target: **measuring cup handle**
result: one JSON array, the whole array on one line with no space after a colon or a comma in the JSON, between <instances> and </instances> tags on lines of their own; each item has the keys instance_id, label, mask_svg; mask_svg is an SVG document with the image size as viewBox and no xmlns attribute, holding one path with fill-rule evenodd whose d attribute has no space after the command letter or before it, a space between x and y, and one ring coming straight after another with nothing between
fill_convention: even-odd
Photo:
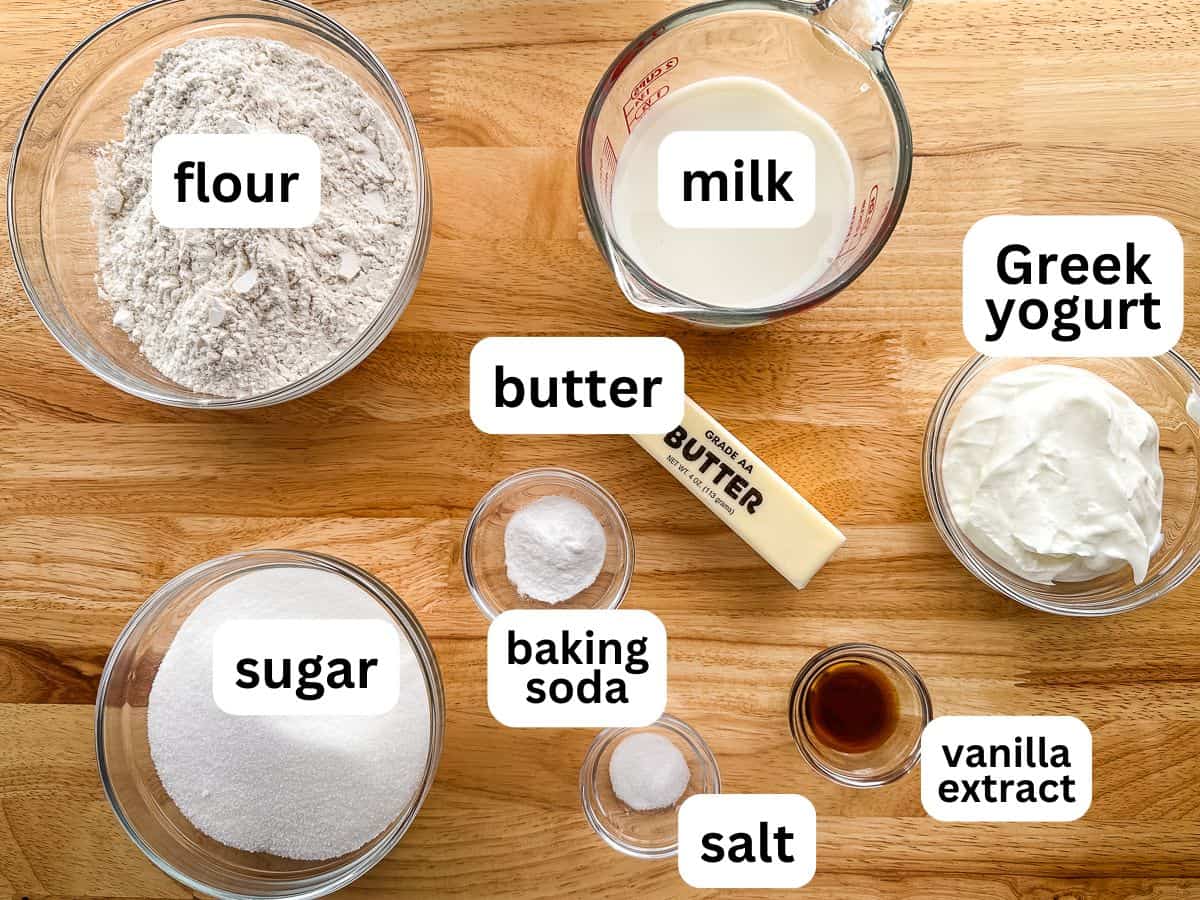
<instances>
[{"instance_id":1,"label":"measuring cup handle","mask_svg":"<svg viewBox=\"0 0 1200 900\"><path fill-rule=\"evenodd\" d=\"M912 0L825 0L827 7L820 15L821 23L846 40L853 47L861 52L872 50L882 53L887 42L900 22Z\"/></svg>"}]
</instances>

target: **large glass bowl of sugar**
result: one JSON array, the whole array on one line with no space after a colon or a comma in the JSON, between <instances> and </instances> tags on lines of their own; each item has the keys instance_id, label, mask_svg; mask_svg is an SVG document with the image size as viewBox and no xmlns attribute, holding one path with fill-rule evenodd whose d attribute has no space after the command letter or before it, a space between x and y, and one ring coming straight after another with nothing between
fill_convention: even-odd
<instances>
[{"instance_id":1,"label":"large glass bowl of sugar","mask_svg":"<svg viewBox=\"0 0 1200 900\"><path fill-rule=\"evenodd\" d=\"M322 388L356 367L383 341L406 308L416 288L427 251L431 226L431 185L409 103L384 66L363 42L322 12L289 0L152 0L121 14L92 33L57 66L35 99L17 137L9 172L7 208L10 243L22 284L40 318L57 341L89 372L127 393L157 403L185 408L240 409L278 404ZM163 376L114 321L114 306L97 292L99 259L91 196L97 184L96 151L122 136L130 99L147 79L163 51L195 38L258 38L278 41L317 59L351 79L378 106L406 151L411 164L415 227L409 258L402 275L371 321L343 350L307 375L252 396L222 397L190 390Z\"/></svg>"},{"instance_id":2,"label":"large glass bowl of sugar","mask_svg":"<svg viewBox=\"0 0 1200 900\"><path fill-rule=\"evenodd\" d=\"M351 883L392 851L413 822L433 781L441 751L445 711L440 671L431 646L416 618L395 593L368 573L332 557L282 550L258 550L214 559L184 572L159 589L136 613L115 643L101 678L96 709L96 750L105 793L118 819L130 838L156 866L193 890L221 898L320 897ZM293 859L271 853L237 850L199 830L176 804L160 778L152 752L149 718L151 692L164 658L191 615L215 593L244 576L280 568L309 570L322 576L344 579L377 605L372 611L391 621L411 648L421 677L412 689L424 692L428 711L428 746L421 775L410 799L381 831L357 849L333 858L314 860ZM216 741L207 751L224 756L246 750ZM348 743L338 742L328 752L343 755L354 751ZM380 771L380 785L391 773ZM341 831L342 822L328 826ZM370 790L370 777L362 785Z\"/></svg>"}]
</instances>

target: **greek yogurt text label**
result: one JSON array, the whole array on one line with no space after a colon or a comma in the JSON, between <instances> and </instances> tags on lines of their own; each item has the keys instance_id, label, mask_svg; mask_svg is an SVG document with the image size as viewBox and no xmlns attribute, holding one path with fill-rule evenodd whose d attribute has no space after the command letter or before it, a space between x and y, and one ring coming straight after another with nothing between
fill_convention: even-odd
<instances>
[{"instance_id":1,"label":"greek yogurt text label","mask_svg":"<svg viewBox=\"0 0 1200 900\"><path fill-rule=\"evenodd\" d=\"M306 134L257 133L253 134L171 134L159 140L153 148L151 162L151 206L156 221L167 228L300 228L312 226L319 219L321 199L321 160L319 146Z\"/></svg>"},{"instance_id":2,"label":"greek yogurt text label","mask_svg":"<svg viewBox=\"0 0 1200 900\"><path fill-rule=\"evenodd\" d=\"M654 723L665 711L667 695L666 630L656 615L644 610L573 610L530 609L505 611L491 623L488 634L488 705L496 720L509 727L642 727Z\"/></svg>"},{"instance_id":3,"label":"greek yogurt text label","mask_svg":"<svg viewBox=\"0 0 1200 900\"><path fill-rule=\"evenodd\" d=\"M1066 822L1080 819L1091 806L1093 782L1092 733L1078 718L1046 716L945 716L932 720L923 734L921 760L921 794L925 811L935 819L952 822Z\"/></svg>"},{"instance_id":4,"label":"greek yogurt text label","mask_svg":"<svg viewBox=\"0 0 1200 900\"><path fill-rule=\"evenodd\" d=\"M1149 216L1008 216L991 216L976 223L965 237L963 249L963 317L965 336L978 352L997 357L1143 357L1164 354L1178 342L1183 328L1183 242L1177 229L1165 219Z\"/></svg>"}]
</instances>

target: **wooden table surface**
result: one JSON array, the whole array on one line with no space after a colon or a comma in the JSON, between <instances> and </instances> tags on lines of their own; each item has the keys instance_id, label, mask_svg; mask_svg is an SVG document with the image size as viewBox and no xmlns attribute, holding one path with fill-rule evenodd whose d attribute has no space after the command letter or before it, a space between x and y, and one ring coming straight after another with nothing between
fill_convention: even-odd
<instances>
[{"instance_id":1,"label":"wooden table surface","mask_svg":"<svg viewBox=\"0 0 1200 900\"><path fill-rule=\"evenodd\" d=\"M108 648L140 602L172 575L218 554L264 545L328 551L373 571L403 594L430 634L447 684L447 737L438 777L421 815L394 853L346 892L357 896L686 896L672 861L641 863L614 854L590 831L579 809L576 774L592 733L504 729L485 707L485 622L464 590L459 543L466 514L495 481L526 466L567 463L600 480L623 503L637 538L638 568L626 606L655 610L670 631L670 711L695 725L712 745L730 792L803 792L819 809L818 873L805 895L814 898L1200 898L1200 578L1149 608L1111 619L1079 622L1030 612L982 588L947 552L925 512L917 469L924 422L938 391L969 352L959 321L960 241L977 218L999 212L1155 213L1172 219L1186 238L1190 308L1181 351L1200 357L1200 178L1200 4L1177 0L916 0L888 53L911 113L917 153L908 208L885 253L835 302L780 324L734 334L707 333L637 312L621 296L582 224L574 177L575 130L588 95L609 60L640 29L683 3L648 0L339 0L320 4L376 50L408 94L429 154L436 204L429 262L414 301L394 332L364 364L329 388L281 407L235 414L199 414L156 407L110 389L75 364L38 322L4 253L0 289L0 896L184 897L187 893L144 860L120 830L102 795L93 756L92 703ZM486 334L670 334L686 349L688 390L847 532L848 544L803 593L796 593L626 438L502 438L479 435L467 417L468 350ZM938 713L1079 715L1095 733L1095 804L1077 824L946 825L924 816L915 775L882 790L859 792L826 783L804 764L790 742L784 707L795 670L817 649L846 640L874 641L905 654L926 677ZM0 54L0 138L5 155L38 84L78 40L124 7L121 1L0 0L5 37Z\"/></svg>"}]
</instances>

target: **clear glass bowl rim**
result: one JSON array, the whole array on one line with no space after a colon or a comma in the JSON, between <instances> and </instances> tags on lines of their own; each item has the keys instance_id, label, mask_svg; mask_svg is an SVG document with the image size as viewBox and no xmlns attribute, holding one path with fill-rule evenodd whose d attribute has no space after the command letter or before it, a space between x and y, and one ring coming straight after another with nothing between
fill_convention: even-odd
<instances>
[{"instance_id":1,"label":"clear glass bowl rim","mask_svg":"<svg viewBox=\"0 0 1200 900\"><path fill-rule=\"evenodd\" d=\"M998 358L977 353L967 360L950 379L935 404L926 425L922 451L922 487L929 514L943 541L960 563L987 587L1027 607L1044 612L1073 617L1098 617L1114 615L1136 609L1163 597L1186 581L1200 566L1200 546L1193 549L1191 557L1167 582L1138 600L1115 599L1100 606L1087 606L1053 602L1026 594L1010 583L997 577L983 561L983 557L959 531L953 520L941 483L938 448L943 431L949 427L949 410L976 374ZM1200 373L1174 349L1153 359L1166 359L1191 382L1191 391L1200 395ZM1072 359L1062 359L1062 363L1071 365ZM1129 593L1136 592L1136 585Z\"/></svg>"},{"instance_id":2,"label":"clear glass bowl rim","mask_svg":"<svg viewBox=\"0 0 1200 900\"><path fill-rule=\"evenodd\" d=\"M576 471L560 467L536 467L515 473L494 485L477 503L467 521L462 542L462 568L467 587L478 608L491 622L502 612L491 603L476 576L471 561L472 551L485 510L502 493L512 488L549 477L559 478L573 483L581 489L596 496L613 516L620 538L626 549L625 562L614 598L604 609L616 609L621 605L629 589L635 566L635 545L630 525L619 503L609 492L593 479Z\"/></svg>"},{"instance_id":3,"label":"clear glass bowl rim","mask_svg":"<svg viewBox=\"0 0 1200 900\"><path fill-rule=\"evenodd\" d=\"M899 87L892 74L883 51L874 48L861 53L839 35L820 25L814 18L829 7L828 0L811 3L794 0L713 0L677 11L645 29L620 51L598 82L584 111L577 142L576 169L579 193L584 216L595 243L611 267L618 261L643 283L654 284L656 291L681 308L677 310L661 310L662 314L685 317L690 312L712 317L712 322L735 326L757 324L827 302L849 286L874 262L892 236L906 204L911 178L914 150L911 126ZM875 238L850 268L813 297L802 295L768 307L744 309L716 306L679 293L649 276L603 224L603 213L591 179L592 145L600 110L615 86L616 78L653 39L711 15L741 12L775 12L807 19L841 47L844 52L862 61L874 74L882 88L896 124L898 161L894 200Z\"/></svg>"},{"instance_id":4,"label":"clear glass bowl rim","mask_svg":"<svg viewBox=\"0 0 1200 900\"><path fill-rule=\"evenodd\" d=\"M122 392L162 405L192 409L246 409L273 405L297 398L328 385L357 366L383 341L405 310L414 293L427 256L431 232L431 182L413 115L403 94L384 65L360 39L323 12L294 0L253 0L253 6L273 5L314 21L323 30L311 33L328 43L327 32L345 43L342 48L374 77L392 104L385 111L394 119L410 142L417 221L409 264L391 296L374 319L348 348L324 365L295 382L250 397L236 398L178 396L160 391L151 385L136 383L117 367L97 364L67 330L59 327L48 313L33 284L22 253L16 221L14 196L18 164L27 134L42 101L62 72L106 32L150 9L190 0L146 0L97 27L60 61L39 89L21 124L14 143L8 176L6 210L10 248L22 287L42 323L62 347L89 372ZM228 14L214 17L218 19L238 18ZM287 26L298 27L295 22L286 21Z\"/></svg>"},{"instance_id":5,"label":"clear glass bowl rim","mask_svg":"<svg viewBox=\"0 0 1200 900\"><path fill-rule=\"evenodd\" d=\"M789 697L789 723L794 743L804 758L816 771L830 780L846 786L863 789L880 787L896 781L908 774L919 761L921 749L920 735L906 756L888 771L873 777L858 777L828 765L813 748L802 726L803 710L798 710L797 705L817 675L834 663L846 658L864 658L878 662L897 672L911 684L917 697L923 719L922 730L933 718L932 700L924 681L914 666L898 653L870 643L854 642L832 646L814 655L800 670L795 677Z\"/></svg>"},{"instance_id":6,"label":"clear glass bowl rim","mask_svg":"<svg viewBox=\"0 0 1200 900\"><path fill-rule=\"evenodd\" d=\"M642 859L660 859L674 857L678 852L678 840L659 848L643 848L627 844L606 829L595 809L592 797L592 787L596 782L600 760L608 746L629 732L644 730L637 728L622 727L605 729L598 734L589 747L581 766L579 783L581 803L588 823L599 836L612 848L631 857ZM665 714L646 728L661 727L670 731L690 746L711 772L713 781L713 793L721 793L721 778L718 764L708 744L694 728L674 716Z\"/></svg>"},{"instance_id":7,"label":"clear glass bowl rim","mask_svg":"<svg viewBox=\"0 0 1200 900\"><path fill-rule=\"evenodd\" d=\"M445 713L444 687L436 657L422 626L400 597L378 578L350 563L330 555L296 550L264 548L223 555L189 568L158 588L138 609L120 633L109 654L100 678L95 708L95 750L99 774L106 799L127 836L156 867L184 886L222 900L262 900L266 898L286 898L290 900L314 900L347 886L375 866L395 848L417 816L433 784L443 748ZM294 890L281 881L281 890L260 894L244 894L221 891L186 874L162 859L145 841L125 814L109 776L104 745L105 730L104 719L106 698L116 663L139 624L154 617L184 589L205 581L227 566L243 564L224 575L266 566L285 565L289 563L328 570L350 579L369 593L386 610L410 640L424 674L430 701L430 753L424 780L408 814L392 825L389 833L364 854L323 875L297 881Z\"/></svg>"}]
</instances>

